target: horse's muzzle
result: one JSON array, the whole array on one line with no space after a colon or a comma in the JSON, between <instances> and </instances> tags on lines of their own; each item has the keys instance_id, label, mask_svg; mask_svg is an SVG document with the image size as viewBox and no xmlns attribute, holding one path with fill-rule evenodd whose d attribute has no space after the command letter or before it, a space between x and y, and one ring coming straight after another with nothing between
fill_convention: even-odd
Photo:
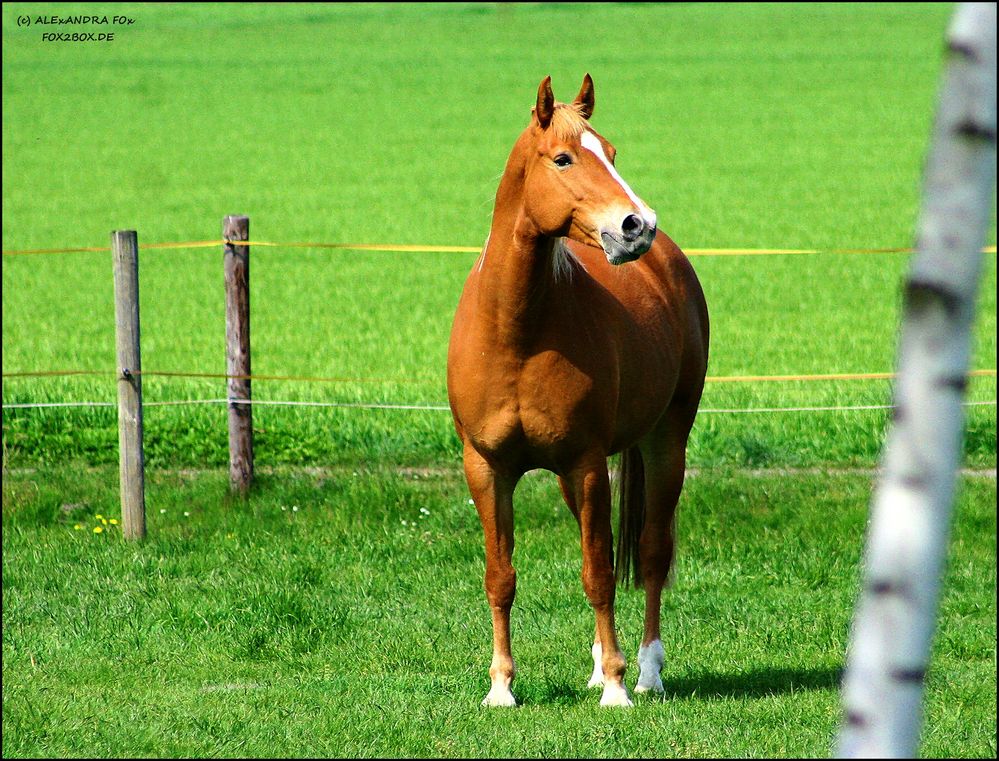
<instances>
[{"instance_id":1,"label":"horse's muzzle","mask_svg":"<svg viewBox=\"0 0 999 761\"><path fill-rule=\"evenodd\" d=\"M602 247L609 262L613 265L620 265L637 259L649 250L655 238L656 232L656 227L643 224L630 226L626 225L620 233L601 231L601 238Z\"/></svg>"}]
</instances>

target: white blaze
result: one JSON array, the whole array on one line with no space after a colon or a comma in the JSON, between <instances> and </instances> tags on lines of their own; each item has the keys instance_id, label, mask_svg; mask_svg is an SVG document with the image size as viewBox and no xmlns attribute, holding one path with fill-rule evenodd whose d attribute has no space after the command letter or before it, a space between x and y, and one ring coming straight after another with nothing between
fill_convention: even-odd
<instances>
[{"instance_id":1,"label":"white blaze","mask_svg":"<svg viewBox=\"0 0 999 761\"><path fill-rule=\"evenodd\" d=\"M580 137L581 146L595 155L604 165L614 180L618 183L641 214L645 223L652 228L656 226L656 215L631 189L607 158L600 140L594 133L585 130Z\"/></svg>"}]
</instances>

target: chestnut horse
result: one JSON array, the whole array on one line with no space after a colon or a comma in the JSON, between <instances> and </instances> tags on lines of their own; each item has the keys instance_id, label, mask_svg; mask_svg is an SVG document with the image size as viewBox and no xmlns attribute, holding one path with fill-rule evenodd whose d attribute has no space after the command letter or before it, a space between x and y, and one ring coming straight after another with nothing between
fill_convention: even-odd
<instances>
[{"instance_id":1,"label":"chestnut horse","mask_svg":"<svg viewBox=\"0 0 999 761\"><path fill-rule=\"evenodd\" d=\"M629 187L614 168L615 148L588 124L594 105L593 83L588 73L573 104L556 103L548 76L540 84L531 122L514 145L498 188L489 237L465 284L454 320L448 354L448 393L456 430L462 442L465 474L485 534L485 585L493 623L492 683L483 705L515 706L511 687L515 670L510 643L510 613L515 594L513 492L520 477L530 469L544 468L557 474L564 500L579 524L582 550L582 584L595 613L594 670L589 686L603 686L601 705L633 705L623 679L627 663L619 649L614 620L615 578L645 585L645 619L636 692L663 691L660 673L665 657L660 635L661 593L673 559L675 510L684 479L686 445L703 389L708 349L708 314L700 284L686 257L670 238L657 230L657 216ZM619 537L615 569L607 456L622 451Z\"/></svg>"}]
</instances>

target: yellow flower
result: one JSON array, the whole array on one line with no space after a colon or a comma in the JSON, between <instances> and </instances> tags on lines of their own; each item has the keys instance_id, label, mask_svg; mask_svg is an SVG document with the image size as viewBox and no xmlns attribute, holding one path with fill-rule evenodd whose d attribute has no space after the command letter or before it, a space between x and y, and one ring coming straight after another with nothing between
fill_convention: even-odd
<instances>
[{"instance_id":1,"label":"yellow flower","mask_svg":"<svg viewBox=\"0 0 999 761\"><path fill-rule=\"evenodd\" d=\"M101 520L103 519L103 515L101 514L96 514L95 517L96 520Z\"/></svg>"},{"instance_id":2,"label":"yellow flower","mask_svg":"<svg viewBox=\"0 0 999 761\"><path fill-rule=\"evenodd\" d=\"M103 530L104 530L102 526L98 526L93 529L93 532L98 534L103 532Z\"/></svg>"},{"instance_id":3,"label":"yellow flower","mask_svg":"<svg viewBox=\"0 0 999 761\"><path fill-rule=\"evenodd\" d=\"M108 519L104 518L101 519L103 525L108 525Z\"/></svg>"},{"instance_id":4,"label":"yellow flower","mask_svg":"<svg viewBox=\"0 0 999 761\"><path fill-rule=\"evenodd\" d=\"M110 524L113 525L118 525L119 521L116 519L112 518L111 520L110 518Z\"/></svg>"},{"instance_id":5,"label":"yellow flower","mask_svg":"<svg viewBox=\"0 0 999 761\"><path fill-rule=\"evenodd\" d=\"M74 525L74 529L77 530L82 530L83 526L80 524L78 523Z\"/></svg>"}]
</instances>

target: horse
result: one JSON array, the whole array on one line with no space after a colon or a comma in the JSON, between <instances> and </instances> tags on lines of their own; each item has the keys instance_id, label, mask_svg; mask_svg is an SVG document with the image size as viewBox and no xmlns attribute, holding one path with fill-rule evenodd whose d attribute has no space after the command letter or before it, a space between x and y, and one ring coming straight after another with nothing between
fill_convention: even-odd
<instances>
[{"instance_id":1,"label":"horse","mask_svg":"<svg viewBox=\"0 0 999 761\"><path fill-rule=\"evenodd\" d=\"M529 470L544 469L556 474L564 500L579 525L582 555L582 583L595 617L591 687L602 686L601 706L633 706L625 681L626 661L618 645L614 614L616 583L645 587L645 620L635 692L663 693L661 672L665 658L660 632L661 596L674 558L675 511L685 476L687 441L702 394L707 362L709 331L707 306L697 276L682 250L657 227L657 214L634 193L615 168L616 148L588 123L594 108L594 83L587 73L576 99L570 104L555 101L549 76L540 83L530 122L514 144L498 187L489 235L467 278L454 317L447 357L447 389L454 426L463 447L464 474L482 526L485 545L485 592L492 613L493 649L486 706L516 706L512 688L515 670L510 641L510 614L515 595L513 494L519 478ZM612 501L608 457L620 452L618 546L615 554L611 521Z\"/></svg>"}]
</instances>

